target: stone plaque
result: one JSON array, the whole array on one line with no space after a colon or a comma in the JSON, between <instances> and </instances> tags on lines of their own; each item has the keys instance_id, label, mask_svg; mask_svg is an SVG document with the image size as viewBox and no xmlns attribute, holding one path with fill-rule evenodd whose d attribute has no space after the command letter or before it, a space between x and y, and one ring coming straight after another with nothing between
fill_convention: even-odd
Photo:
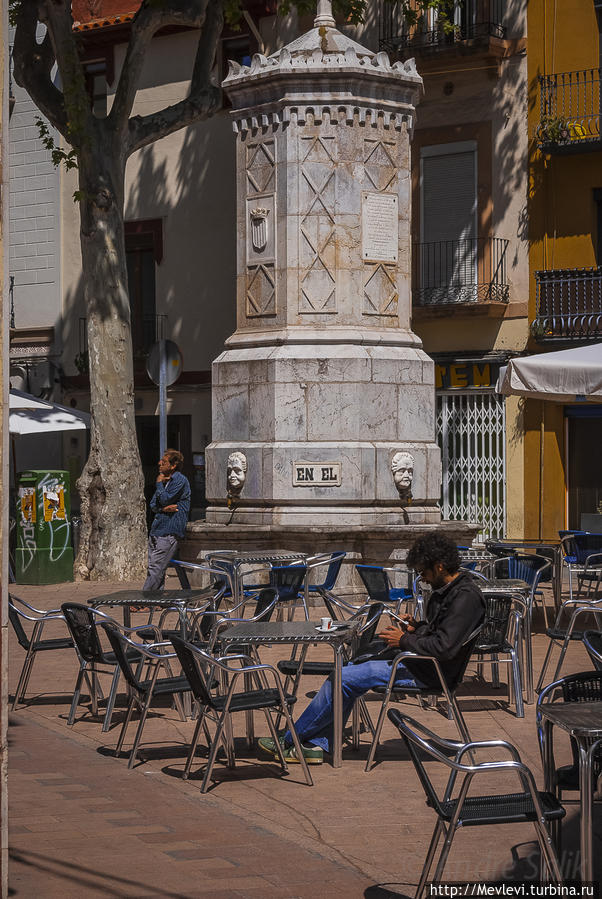
<instances>
[{"instance_id":1,"label":"stone plaque","mask_svg":"<svg viewBox=\"0 0 602 899\"><path fill-rule=\"evenodd\" d=\"M293 464L293 486L309 487L316 486L341 486L341 474L342 462L315 462L295 461Z\"/></svg>"},{"instance_id":2,"label":"stone plaque","mask_svg":"<svg viewBox=\"0 0 602 899\"><path fill-rule=\"evenodd\" d=\"M398 259L399 230L398 225L398 198L396 194L365 192L362 195L362 257L364 261L378 261L392 263L396 263Z\"/></svg>"}]
</instances>

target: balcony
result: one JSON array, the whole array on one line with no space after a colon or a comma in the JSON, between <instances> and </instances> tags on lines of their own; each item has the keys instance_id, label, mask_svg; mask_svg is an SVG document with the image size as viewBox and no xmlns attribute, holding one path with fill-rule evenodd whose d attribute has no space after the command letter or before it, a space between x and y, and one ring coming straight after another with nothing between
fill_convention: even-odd
<instances>
[{"instance_id":1,"label":"balcony","mask_svg":"<svg viewBox=\"0 0 602 899\"><path fill-rule=\"evenodd\" d=\"M132 319L132 333L133 355L135 361L144 360L152 345L157 341L165 338L167 320L168 316L164 314L154 314ZM87 373L88 363L87 317L79 317L79 354L76 358L76 366L82 374Z\"/></svg>"},{"instance_id":2,"label":"balcony","mask_svg":"<svg viewBox=\"0 0 602 899\"><path fill-rule=\"evenodd\" d=\"M466 0L462 3L450 3L448 18L443 20L435 9L425 10L410 0L410 21L402 14L401 5L383 0L380 10L380 48L393 55L404 56L441 51L470 41L488 45L491 38L504 40L506 31L503 21L505 0Z\"/></svg>"},{"instance_id":3,"label":"balcony","mask_svg":"<svg viewBox=\"0 0 602 899\"><path fill-rule=\"evenodd\" d=\"M562 154L600 150L600 101L600 69L584 70L543 76L539 76L540 90L540 119L536 131L536 139L541 150L547 153Z\"/></svg>"},{"instance_id":4,"label":"balcony","mask_svg":"<svg viewBox=\"0 0 602 899\"><path fill-rule=\"evenodd\" d=\"M590 340L602 337L602 267L597 268L536 271L536 316L531 325L532 335L540 342L567 340Z\"/></svg>"},{"instance_id":5,"label":"balcony","mask_svg":"<svg viewBox=\"0 0 602 899\"><path fill-rule=\"evenodd\" d=\"M413 303L415 307L434 307L463 304L508 303L509 291L506 269L506 258L509 241L498 238L472 238L466 239L420 243L415 243L413 249L412 281L413 287Z\"/></svg>"}]
</instances>

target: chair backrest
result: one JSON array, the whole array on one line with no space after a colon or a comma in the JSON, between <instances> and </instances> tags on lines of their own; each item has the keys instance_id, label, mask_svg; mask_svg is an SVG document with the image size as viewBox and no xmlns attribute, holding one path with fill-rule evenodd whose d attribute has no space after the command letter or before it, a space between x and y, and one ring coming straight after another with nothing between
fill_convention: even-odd
<instances>
[{"instance_id":1,"label":"chair backrest","mask_svg":"<svg viewBox=\"0 0 602 899\"><path fill-rule=\"evenodd\" d=\"M432 743L413 729L417 723L411 717L402 714L398 709L390 709L387 716L398 730L403 740L425 793L428 805L433 808L441 818L445 814L441 799L428 774L422 758L425 754L432 759L438 761L451 768L453 763Z\"/></svg>"},{"instance_id":2,"label":"chair backrest","mask_svg":"<svg viewBox=\"0 0 602 899\"><path fill-rule=\"evenodd\" d=\"M19 643L26 651L29 650L30 644L30 640L23 627L18 609L12 604L10 594L9 596L9 619L15 631Z\"/></svg>"},{"instance_id":3,"label":"chair backrest","mask_svg":"<svg viewBox=\"0 0 602 899\"><path fill-rule=\"evenodd\" d=\"M278 598L280 602L293 600L297 598L302 588L306 573L307 567L303 564L278 567L273 567L270 571L270 586L276 589L278 594Z\"/></svg>"},{"instance_id":4,"label":"chair backrest","mask_svg":"<svg viewBox=\"0 0 602 899\"><path fill-rule=\"evenodd\" d=\"M381 566L357 565L355 567L363 582L369 597L372 602L377 602L386 603L390 602L390 584L387 572Z\"/></svg>"},{"instance_id":5,"label":"chair backrest","mask_svg":"<svg viewBox=\"0 0 602 899\"><path fill-rule=\"evenodd\" d=\"M450 691L455 691L460 684L462 682L472 654L479 639L483 624L482 622L470 633L461 646L461 652L463 652L461 663L456 672L455 677L445 680Z\"/></svg>"},{"instance_id":6,"label":"chair backrest","mask_svg":"<svg viewBox=\"0 0 602 899\"><path fill-rule=\"evenodd\" d=\"M593 672L584 672L569 676L561 680L562 699L566 702L583 702L598 701L602 700L602 671L597 671Z\"/></svg>"},{"instance_id":7,"label":"chair backrest","mask_svg":"<svg viewBox=\"0 0 602 899\"><path fill-rule=\"evenodd\" d=\"M514 602L511 595L488 595L485 592L484 597L486 609L485 618L479 634L474 645L474 651L493 652L506 643L510 621L510 614L513 608Z\"/></svg>"},{"instance_id":8,"label":"chair backrest","mask_svg":"<svg viewBox=\"0 0 602 899\"><path fill-rule=\"evenodd\" d=\"M63 603L61 609L74 642L80 655L88 663L103 663L105 659L98 633L94 614L89 607L76 603Z\"/></svg>"},{"instance_id":9,"label":"chair backrest","mask_svg":"<svg viewBox=\"0 0 602 899\"><path fill-rule=\"evenodd\" d=\"M587 557L595 553L602 553L602 534L584 533L573 533L573 540L575 552L576 563L581 565L585 564Z\"/></svg>"},{"instance_id":10,"label":"chair backrest","mask_svg":"<svg viewBox=\"0 0 602 899\"><path fill-rule=\"evenodd\" d=\"M374 603L370 605L365 614L365 620L361 630L360 637L358 641L356 653L354 655L358 657L370 651L370 644L374 641L377 628L380 622L380 618L385 609L384 603Z\"/></svg>"},{"instance_id":11,"label":"chair backrest","mask_svg":"<svg viewBox=\"0 0 602 899\"><path fill-rule=\"evenodd\" d=\"M189 643L173 633L171 640L184 674L190 685L191 690L195 698L203 705L213 707L213 698L209 689L200 665L198 661L198 655L193 646Z\"/></svg>"},{"instance_id":12,"label":"chair backrest","mask_svg":"<svg viewBox=\"0 0 602 899\"><path fill-rule=\"evenodd\" d=\"M501 560L495 563L497 574L498 566L505 566L508 578L518 579L523 580L531 586L532 590L536 589L538 583L541 577L542 569L549 565L549 560L541 556L534 554L530 554L516 553L515 555L505 560Z\"/></svg>"},{"instance_id":13,"label":"chair backrest","mask_svg":"<svg viewBox=\"0 0 602 899\"><path fill-rule=\"evenodd\" d=\"M278 597L278 590L274 587L265 587L260 592L257 598L254 612L252 617L258 621L270 621L275 607L275 601Z\"/></svg>"},{"instance_id":14,"label":"chair backrest","mask_svg":"<svg viewBox=\"0 0 602 899\"><path fill-rule=\"evenodd\" d=\"M332 560L328 566L325 578L323 582L320 586L325 590L332 591L334 587L339 574L342 563L346 553L342 551L337 551L332 554Z\"/></svg>"},{"instance_id":15,"label":"chair backrest","mask_svg":"<svg viewBox=\"0 0 602 899\"><path fill-rule=\"evenodd\" d=\"M597 671L602 671L602 632L590 630L592 631L585 631L583 635L583 643Z\"/></svg>"},{"instance_id":16,"label":"chair backrest","mask_svg":"<svg viewBox=\"0 0 602 899\"><path fill-rule=\"evenodd\" d=\"M143 691L139 680L136 676L127 656L127 641L115 626L108 623L104 623L100 624L106 633L122 673L128 685L139 693Z\"/></svg>"}]
</instances>

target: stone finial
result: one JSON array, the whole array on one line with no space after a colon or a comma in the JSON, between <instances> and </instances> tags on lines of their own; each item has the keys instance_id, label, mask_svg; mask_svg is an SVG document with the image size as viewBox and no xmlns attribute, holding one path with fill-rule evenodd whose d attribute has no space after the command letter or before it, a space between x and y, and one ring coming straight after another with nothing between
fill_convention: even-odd
<instances>
[{"instance_id":1,"label":"stone finial","mask_svg":"<svg viewBox=\"0 0 602 899\"><path fill-rule=\"evenodd\" d=\"M314 28L318 28L323 26L328 27L335 27L335 20L332 13L332 4L331 0L318 0L316 16L314 22Z\"/></svg>"}]
</instances>

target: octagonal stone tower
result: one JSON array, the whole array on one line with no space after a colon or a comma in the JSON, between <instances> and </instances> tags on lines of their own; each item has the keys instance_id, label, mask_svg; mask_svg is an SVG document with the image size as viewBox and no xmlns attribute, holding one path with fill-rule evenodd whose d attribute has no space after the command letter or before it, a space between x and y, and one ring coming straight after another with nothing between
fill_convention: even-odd
<instances>
[{"instance_id":1,"label":"octagonal stone tower","mask_svg":"<svg viewBox=\"0 0 602 899\"><path fill-rule=\"evenodd\" d=\"M256 54L248 68L232 62L223 86L231 101L237 144L237 329L213 365L213 441L207 449L207 523L281 527L432 525L440 523L441 456L435 442L434 366L410 326L410 139L422 81L412 61L391 65L385 53L374 54L338 31L326 0L321 0L314 29L268 58ZM228 457L242 452L247 466L233 493L228 484ZM401 454L410 473L401 489L393 479L392 461Z\"/></svg>"}]
</instances>

